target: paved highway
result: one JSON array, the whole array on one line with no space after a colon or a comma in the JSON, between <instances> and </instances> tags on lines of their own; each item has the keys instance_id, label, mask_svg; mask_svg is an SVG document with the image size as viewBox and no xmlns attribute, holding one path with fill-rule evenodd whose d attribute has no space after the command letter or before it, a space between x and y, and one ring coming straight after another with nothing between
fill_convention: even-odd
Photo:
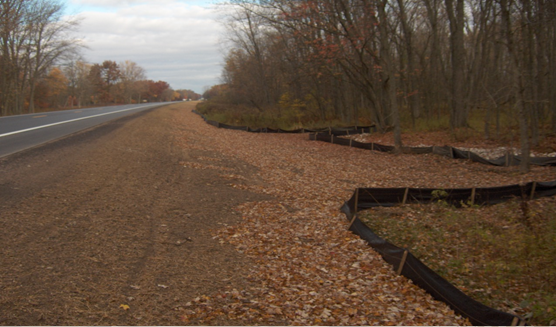
<instances>
[{"instance_id":1,"label":"paved highway","mask_svg":"<svg viewBox=\"0 0 556 327\"><path fill-rule=\"evenodd\" d=\"M167 105L168 103L150 103L148 104L128 105L80 109L12 116L4 117L0 117L0 158L16 152L36 146L103 123L111 120L159 106Z\"/></svg>"}]
</instances>

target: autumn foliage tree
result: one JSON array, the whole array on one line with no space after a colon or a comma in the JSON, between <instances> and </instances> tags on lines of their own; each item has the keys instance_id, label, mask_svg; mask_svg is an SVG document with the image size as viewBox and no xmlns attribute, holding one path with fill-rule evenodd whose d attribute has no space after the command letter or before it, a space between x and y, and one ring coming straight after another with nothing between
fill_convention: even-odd
<instances>
[{"instance_id":1,"label":"autumn foliage tree","mask_svg":"<svg viewBox=\"0 0 556 327\"><path fill-rule=\"evenodd\" d=\"M252 106L262 115L270 113L278 118L294 110L307 121L340 121L352 124L372 120L382 132L391 128L396 131L396 146L401 146L399 132L402 117L408 117L414 128L418 121L430 121L447 115L450 129L455 134L460 128L469 128L471 113L483 117L485 138L499 137L501 121L520 125L522 152L528 156L526 142L536 144L543 133L556 132L556 37L556 2L549 0L284 0L258 1L236 0L225 6L227 34L229 49L222 75L228 89L224 94L227 101L235 105Z\"/></svg>"},{"instance_id":2,"label":"autumn foliage tree","mask_svg":"<svg viewBox=\"0 0 556 327\"><path fill-rule=\"evenodd\" d=\"M119 64L113 61L107 60L100 64L89 64L79 60L70 60L60 67L56 66L52 67L46 76L40 78L36 83L34 95L34 101L37 109L42 111L68 108L116 104L126 104L146 102L158 102L178 100L182 99L180 93L173 90L167 82L161 81L145 80L144 69L132 61L128 61ZM190 90L192 96L197 94Z\"/></svg>"}]
</instances>

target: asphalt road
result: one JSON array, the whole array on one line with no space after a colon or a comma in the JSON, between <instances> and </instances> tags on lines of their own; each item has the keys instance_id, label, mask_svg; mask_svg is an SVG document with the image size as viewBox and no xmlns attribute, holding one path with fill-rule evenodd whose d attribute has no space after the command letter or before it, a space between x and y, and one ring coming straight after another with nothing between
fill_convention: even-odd
<instances>
[{"instance_id":1,"label":"asphalt road","mask_svg":"<svg viewBox=\"0 0 556 327\"><path fill-rule=\"evenodd\" d=\"M149 103L147 104L142 104L102 107L60 111L4 117L0 117L0 158L59 138L63 137L124 116L159 106L167 105L169 103Z\"/></svg>"}]
</instances>

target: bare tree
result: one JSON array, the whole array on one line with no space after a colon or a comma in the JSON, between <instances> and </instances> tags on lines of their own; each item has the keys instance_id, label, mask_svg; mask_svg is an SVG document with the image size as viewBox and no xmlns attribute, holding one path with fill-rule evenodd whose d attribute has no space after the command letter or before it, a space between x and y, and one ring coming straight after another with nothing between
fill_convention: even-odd
<instances>
[{"instance_id":1,"label":"bare tree","mask_svg":"<svg viewBox=\"0 0 556 327\"><path fill-rule=\"evenodd\" d=\"M37 81L46 75L51 67L65 56L76 51L80 46L79 41L73 38L68 34L79 24L76 20L64 20L62 3L55 0L2 0L0 4L1 12L0 45L2 56L1 64L2 76L0 82L1 112L3 116L9 113L19 114L24 111L25 98L29 101L28 112L34 112L34 94Z\"/></svg>"},{"instance_id":2,"label":"bare tree","mask_svg":"<svg viewBox=\"0 0 556 327\"><path fill-rule=\"evenodd\" d=\"M88 77L92 66L81 60L72 60L67 62L64 69L64 73L68 80L68 95L77 100L77 106L80 107L89 103L93 92L91 83ZM73 106L73 99L70 105Z\"/></svg>"},{"instance_id":3,"label":"bare tree","mask_svg":"<svg viewBox=\"0 0 556 327\"><path fill-rule=\"evenodd\" d=\"M132 61L125 61L118 64L121 74L121 83L123 90L123 94L126 102L131 104L134 97L137 99L137 102L140 102L141 89L138 82L146 79L146 74L144 69L136 63Z\"/></svg>"}]
</instances>

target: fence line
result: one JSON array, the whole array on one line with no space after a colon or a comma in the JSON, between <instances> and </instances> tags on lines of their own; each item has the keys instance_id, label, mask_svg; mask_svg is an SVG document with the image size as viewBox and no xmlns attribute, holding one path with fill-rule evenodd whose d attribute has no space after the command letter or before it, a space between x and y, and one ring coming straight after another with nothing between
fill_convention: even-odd
<instances>
[{"instance_id":1,"label":"fence line","mask_svg":"<svg viewBox=\"0 0 556 327\"><path fill-rule=\"evenodd\" d=\"M406 249L400 248L375 234L370 228L357 217L358 211L381 206L393 206L398 204L429 203L440 199L458 207L468 203L480 205L493 205L517 197L529 199L556 195L556 181L550 182L532 182L527 184L485 188L457 189L443 189L442 196L432 193L440 189L420 188L357 188L352 196L341 208L349 223L348 229L361 237L382 256L385 261L392 265L398 274L407 277L438 300L446 303L457 313L469 319L473 325L499 326L504 325L508 326L527 325L523 318L487 306L471 298L427 266ZM253 129L246 126L233 126L209 120L194 109L193 112L199 114L207 123L220 128L260 133L310 133L310 140L318 140L365 149L391 153L395 147L371 143L362 143L350 139L334 138L334 136L370 132L376 130L374 126L335 128L326 128L318 130L301 129L287 130L264 128ZM441 147L434 146L423 148L403 147L403 152L416 154L433 153L455 158L468 159L487 164L503 166L519 165L521 158L508 155L495 160L487 160L474 153L447 146ZM531 158L533 164L549 166L556 165L556 158Z\"/></svg>"},{"instance_id":2,"label":"fence line","mask_svg":"<svg viewBox=\"0 0 556 327\"><path fill-rule=\"evenodd\" d=\"M525 324L525 320L517 316L491 308L471 298L428 267L407 250L399 247L378 236L364 223L357 216L358 211L381 206L392 206L402 203L428 203L441 200L458 207L470 202L479 205L491 205L503 202L516 197L527 199L531 199L556 195L556 181L550 182L533 182L522 185L513 185L485 188L451 189L443 189L440 196L438 189L426 188L357 188L349 200L345 202L341 209L345 214L349 224L349 230L358 235L363 239L381 255L386 262L390 263L398 273L410 279L417 285L425 290L438 300L445 302L457 313L469 319L472 324L497 326L502 325L512 326Z\"/></svg>"},{"instance_id":3,"label":"fence line","mask_svg":"<svg viewBox=\"0 0 556 327\"><path fill-rule=\"evenodd\" d=\"M199 115L209 124L219 128L245 131L255 133L285 133L289 134L298 133L323 133L334 136L368 133L376 131L375 126L360 126L338 127L328 127L317 129L308 129L306 128L289 130L268 128L269 127L259 128L253 128L246 126L242 126L230 125L207 119L207 117L195 110L191 111Z\"/></svg>"},{"instance_id":4,"label":"fence line","mask_svg":"<svg viewBox=\"0 0 556 327\"><path fill-rule=\"evenodd\" d=\"M508 153L506 155L496 159L486 159L473 152L459 149L449 146L432 146L428 147L402 147L402 153L415 154L423 154L432 153L455 159L466 159L475 162L497 166L518 166L521 162L522 158ZM328 134L317 132L309 135L309 139L327 142L339 145L348 146L362 149L373 150L383 152L394 152L395 146L384 145L373 143L369 143L359 142L351 139L335 138ZM541 166L556 166L556 157L531 157L531 164Z\"/></svg>"}]
</instances>

